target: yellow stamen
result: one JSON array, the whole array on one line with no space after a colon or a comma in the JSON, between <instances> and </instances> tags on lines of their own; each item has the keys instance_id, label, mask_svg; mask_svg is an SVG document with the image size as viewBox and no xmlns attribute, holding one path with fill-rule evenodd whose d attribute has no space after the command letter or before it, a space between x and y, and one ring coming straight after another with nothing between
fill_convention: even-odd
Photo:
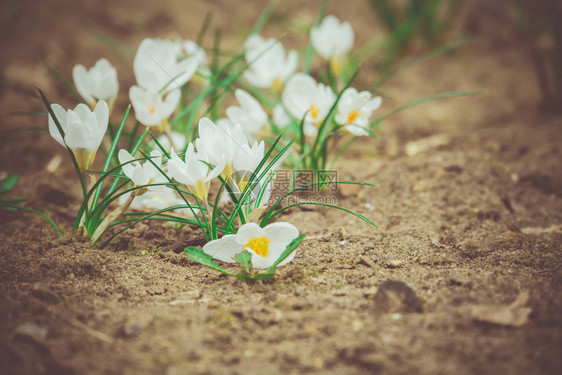
<instances>
[{"instance_id":1,"label":"yellow stamen","mask_svg":"<svg viewBox=\"0 0 562 375\"><path fill-rule=\"evenodd\" d=\"M315 120L318 116L318 112L319 112L317 107L313 105L310 105L310 113Z\"/></svg>"},{"instance_id":2,"label":"yellow stamen","mask_svg":"<svg viewBox=\"0 0 562 375\"><path fill-rule=\"evenodd\" d=\"M149 110L150 114L154 114L154 113L156 109L155 107L151 107Z\"/></svg>"},{"instance_id":3,"label":"yellow stamen","mask_svg":"<svg viewBox=\"0 0 562 375\"><path fill-rule=\"evenodd\" d=\"M273 92L278 94L279 93L281 92L283 87L283 83L281 79L278 77L276 77L273 82L271 88Z\"/></svg>"},{"instance_id":4,"label":"yellow stamen","mask_svg":"<svg viewBox=\"0 0 562 375\"><path fill-rule=\"evenodd\" d=\"M244 174L240 179L237 184L240 191L241 192L243 192L246 188L249 182L249 177L245 172Z\"/></svg>"},{"instance_id":5,"label":"yellow stamen","mask_svg":"<svg viewBox=\"0 0 562 375\"><path fill-rule=\"evenodd\" d=\"M72 150L78 166L81 171L83 171L89 168L93 163L95 156L95 151L94 153L90 153L90 151L84 148L77 148Z\"/></svg>"},{"instance_id":6,"label":"yellow stamen","mask_svg":"<svg viewBox=\"0 0 562 375\"><path fill-rule=\"evenodd\" d=\"M221 173L221 177L228 183L230 182L232 172L232 168L230 163L226 163L225 167Z\"/></svg>"},{"instance_id":7,"label":"yellow stamen","mask_svg":"<svg viewBox=\"0 0 562 375\"><path fill-rule=\"evenodd\" d=\"M158 130L163 133L166 131L168 125L168 121L167 119L163 119L161 123L158 127Z\"/></svg>"},{"instance_id":8,"label":"yellow stamen","mask_svg":"<svg viewBox=\"0 0 562 375\"><path fill-rule=\"evenodd\" d=\"M202 200L200 201L206 202L207 201L209 184L204 184L204 180L199 180L196 184L195 186L188 186L188 190L198 198L196 199Z\"/></svg>"},{"instance_id":9,"label":"yellow stamen","mask_svg":"<svg viewBox=\"0 0 562 375\"><path fill-rule=\"evenodd\" d=\"M330 67L332 71L332 72L335 76L339 76L342 71L344 66L345 66L346 60L345 62L345 57L337 56L339 57L334 57L330 59Z\"/></svg>"},{"instance_id":10,"label":"yellow stamen","mask_svg":"<svg viewBox=\"0 0 562 375\"><path fill-rule=\"evenodd\" d=\"M262 257L267 257L268 252L268 248L270 241L265 237L257 237L259 238L254 238L247 242L247 243L244 248L249 248L253 250L256 254Z\"/></svg>"},{"instance_id":11,"label":"yellow stamen","mask_svg":"<svg viewBox=\"0 0 562 375\"><path fill-rule=\"evenodd\" d=\"M350 112L349 113L347 119L347 124L351 124L358 118L359 114L359 112L354 110Z\"/></svg>"}]
</instances>

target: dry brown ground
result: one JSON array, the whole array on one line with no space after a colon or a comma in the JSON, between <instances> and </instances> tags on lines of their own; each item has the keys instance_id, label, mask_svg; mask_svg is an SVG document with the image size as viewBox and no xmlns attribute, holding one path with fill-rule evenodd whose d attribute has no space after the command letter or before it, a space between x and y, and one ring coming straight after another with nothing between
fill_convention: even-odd
<instances>
[{"instance_id":1,"label":"dry brown ground","mask_svg":"<svg viewBox=\"0 0 562 375\"><path fill-rule=\"evenodd\" d=\"M260 374L291 373L547 374L561 371L561 328L562 158L560 117L546 116L536 110L538 95L528 57L499 16L509 17L509 12L481 10L482 2L471 1L458 28L460 32L482 32L490 35L449 56L441 57L405 71L385 87L385 111L417 97L450 90L486 89L484 96L433 102L390 119L379 133L380 141L362 141L338 164L341 177L380 185L337 196L340 204L367 215L380 225L378 230L333 210L296 210L283 217L309 234L293 262L282 268L273 281L251 283L222 277L188 260L181 250L194 239L194 233L164 225L142 224L103 251L90 248L86 242L68 235L59 240L41 218L22 212L2 214L0 255L0 372L7 374L66 373ZM65 90L39 64L41 56L68 74L75 63L91 64L105 54L118 66L123 94L132 82L126 55L112 53L81 27L84 23L135 48L145 35L194 37L207 10L215 8L215 25L223 25L227 45L240 46L244 33L262 9L263 2L202 2L98 1L3 1L2 77L32 90L36 83L64 105L74 105ZM19 194L31 198L29 205L50 215L68 232L80 196L69 162L53 174L44 171L48 160L64 151L47 136L9 131L18 126L46 126L46 118L20 118L3 115L12 110L42 109L38 101L5 89L1 98L2 126L1 170L22 175ZM470 305L510 304L523 291L528 291L531 313L526 324L518 327L479 322L472 317ZM422 314L407 305L393 314L382 312L374 294L387 278L407 283L424 303ZM362 1L334 2L329 11L354 23L359 44L376 33L375 18ZM312 21L319 2L282 1L278 12L304 23ZM444 137L444 145L410 156L405 152L407 144L434 135ZM47 330L45 337L33 337L20 331L30 323ZM134 256L126 251L128 246L137 251L163 246L160 255ZM283 18L278 16L266 30L272 36L284 29ZM366 65L360 80L366 83L375 73ZM286 45L298 41L299 35L289 34ZM116 108L127 105L125 94Z\"/></svg>"}]
</instances>

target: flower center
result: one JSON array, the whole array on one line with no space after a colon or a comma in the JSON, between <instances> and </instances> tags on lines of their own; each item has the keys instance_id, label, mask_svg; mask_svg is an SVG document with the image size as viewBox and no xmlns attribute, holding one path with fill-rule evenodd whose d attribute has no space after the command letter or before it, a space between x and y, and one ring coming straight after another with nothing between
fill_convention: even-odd
<instances>
[{"instance_id":1,"label":"flower center","mask_svg":"<svg viewBox=\"0 0 562 375\"><path fill-rule=\"evenodd\" d=\"M208 187L204 180L200 180L194 185L187 186L189 191L193 194L194 194L196 198L204 202L207 201L208 193Z\"/></svg>"},{"instance_id":2,"label":"flower center","mask_svg":"<svg viewBox=\"0 0 562 375\"><path fill-rule=\"evenodd\" d=\"M359 112L354 110L350 112L349 113L347 119L347 123L350 124L351 124L358 118L359 114Z\"/></svg>"},{"instance_id":3,"label":"flower center","mask_svg":"<svg viewBox=\"0 0 562 375\"><path fill-rule=\"evenodd\" d=\"M268 253L268 245L270 241L265 237L257 237L259 238L254 238L249 241L248 242L245 246L245 248L249 248L255 252L258 255L262 257L266 257Z\"/></svg>"},{"instance_id":4,"label":"flower center","mask_svg":"<svg viewBox=\"0 0 562 375\"><path fill-rule=\"evenodd\" d=\"M150 114L154 114L154 113L156 109L155 107L151 107L149 110Z\"/></svg>"},{"instance_id":5,"label":"flower center","mask_svg":"<svg viewBox=\"0 0 562 375\"><path fill-rule=\"evenodd\" d=\"M313 105L310 105L310 113L315 120L318 116L318 112L319 112L317 107Z\"/></svg>"},{"instance_id":6,"label":"flower center","mask_svg":"<svg viewBox=\"0 0 562 375\"><path fill-rule=\"evenodd\" d=\"M283 87L283 81L278 77L276 77L273 81L272 86L271 88L273 92L278 93L279 93L282 91Z\"/></svg>"}]
</instances>

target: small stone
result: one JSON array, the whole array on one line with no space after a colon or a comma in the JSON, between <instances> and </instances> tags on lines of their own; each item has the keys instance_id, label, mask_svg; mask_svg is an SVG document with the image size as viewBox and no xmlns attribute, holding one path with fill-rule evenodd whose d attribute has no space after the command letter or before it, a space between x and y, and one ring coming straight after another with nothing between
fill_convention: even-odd
<instances>
[{"instance_id":1,"label":"small stone","mask_svg":"<svg viewBox=\"0 0 562 375\"><path fill-rule=\"evenodd\" d=\"M380 286L374 298L375 307L375 311L379 313L421 313L423 310L423 302L410 287L401 281L395 280L385 280Z\"/></svg>"},{"instance_id":2,"label":"small stone","mask_svg":"<svg viewBox=\"0 0 562 375\"><path fill-rule=\"evenodd\" d=\"M154 316L147 314L140 314L138 315L133 315L128 318L121 328L121 333L123 337L129 338L137 336L152 322Z\"/></svg>"},{"instance_id":3,"label":"small stone","mask_svg":"<svg viewBox=\"0 0 562 375\"><path fill-rule=\"evenodd\" d=\"M40 326L34 323L30 322L26 322L19 325L16 329L14 333L18 335L31 338L37 341L42 341L46 339L48 331L47 327Z\"/></svg>"},{"instance_id":4,"label":"small stone","mask_svg":"<svg viewBox=\"0 0 562 375\"><path fill-rule=\"evenodd\" d=\"M390 319L396 321L401 319L402 318L402 314L398 313L394 313L390 315Z\"/></svg>"},{"instance_id":5,"label":"small stone","mask_svg":"<svg viewBox=\"0 0 562 375\"><path fill-rule=\"evenodd\" d=\"M353 332L357 332L361 331L364 327L364 325L362 321L360 320L353 320L351 323L351 327Z\"/></svg>"},{"instance_id":6,"label":"small stone","mask_svg":"<svg viewBox=\"0 0 562 375\"><path fill-rule=\"evenodd\" d=\"M394 259L386 262L386 268L392 268L390 269L401 268L404 264L405 263L401 260Z\"/></svg>"},{"instance_id":7,"label":"small stone","mask_svg":"<svg viewBox=\"0 0 562 375\"><path fill-rule=\"evenodd\" d=\"M408 156L414 156L427 151L449 145L451 143L451 139L448 135L444 134L437 134L432 136L420 139L406 143L405 147L405 151Z\"/></svg>"},{"instance_id":8,"label":"small stone","mask_svg":"<svg viewBox=\"0 0 562 375\"><path fill-rule=\"evenodd\" d=\"M350 184L339 184L338 187L338 191L341 196L345 198L348 197L355 196L358 194L360 185Z\"/></svg>"},{"instance_id":9,"label":"small stone","mask_svg":"<svg viewBox=\"0 0 562 375\"><path fill-rule=\"evenodd\" d=\"M374 211L376 207L373 204L369 203L365 203L364 206L364 208L368 210L369 212L373 212Z\"/></svg>"}]
</instances>

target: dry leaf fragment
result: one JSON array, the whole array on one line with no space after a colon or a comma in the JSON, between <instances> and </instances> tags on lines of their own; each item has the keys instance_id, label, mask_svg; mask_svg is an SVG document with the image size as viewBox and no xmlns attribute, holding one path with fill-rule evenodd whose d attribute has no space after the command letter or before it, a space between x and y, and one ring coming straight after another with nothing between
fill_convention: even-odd
<instances>
[{"instance_id":1,"label":"dry leaf fragment","mask_svg":"<svg viewBox=\"0 0 562 375\"><path fill-rule=\"evenodd\" d=\"M514 302L508 305L470 305L470 316L475 320L495 324L519 327L527 323L528 317L533 308L525 306L529 298L529 291L522 291L518 296Z\"/></svg>"}]
</instances>

